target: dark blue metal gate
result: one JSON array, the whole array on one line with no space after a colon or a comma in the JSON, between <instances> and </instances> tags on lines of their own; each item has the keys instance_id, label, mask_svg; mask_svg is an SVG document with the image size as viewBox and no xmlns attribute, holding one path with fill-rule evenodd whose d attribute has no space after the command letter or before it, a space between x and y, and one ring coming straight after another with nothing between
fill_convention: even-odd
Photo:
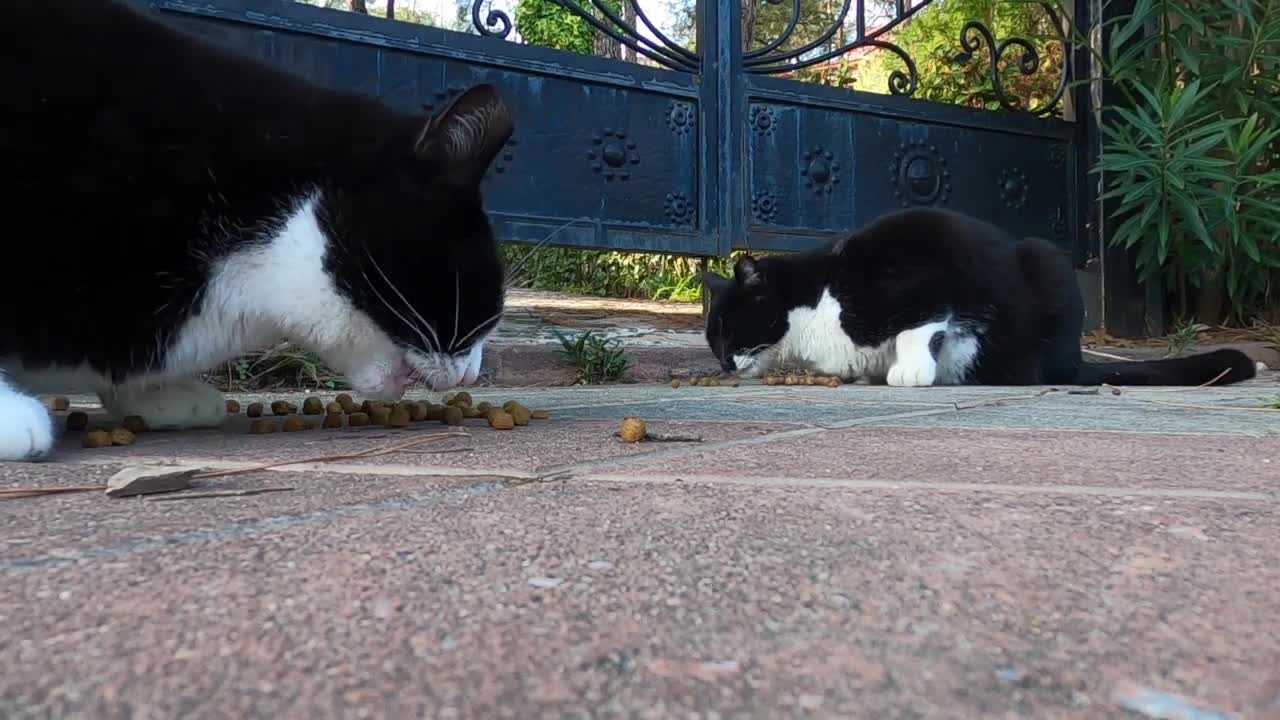
<instances>
[{"instance_id":1,"label":"dark blue metal gate","mask_svg":"<svg viewBox=\"0 0 1280 720\"><path fill-rule=\"evenodd\" d=\"M676 45L659 33L636 4L637 17L657 40L643 36L600 0L590 0L604 20L583 12L598 29L662 67L535 48L502 40L512 33L510 18L475 1L472 13L478 36L279 0L136 0L210 37L241 48L333 87L360 90L407 109L432 108L473 83L490 82L502 88L516 116L516 133L489 173L486 197L502 240L536 242L555 232L552 244L718 256L734 248L797 250L846 231L898 206L935 205L960 209L995 221L1014 232L1050 238L1083 258L1091 246L1083 231L1084 125L1044 116L1063 98L1069 61L1052 106L1029 112L989 112L915 100L916 64L884 34L932 2L898 0L892 21L871 31L858 19L852 38L839 48L825 45L853 10L862 19L864 0L843 0L843 9L825 37L786 52L783 38L748 53L742 49L741 0L704 0L698 12L697 53ZM891 96L857 92L775 77L862 47L902 56L906 69L891 76ZM992 61L1020 53L1020 71L1036 71L1035 49L1022 40L998 40L980 23L969 23L956 51L987 54ZM1002 76L995 72L994 91L1003 99Z\"/></svg>"}]
</instances>

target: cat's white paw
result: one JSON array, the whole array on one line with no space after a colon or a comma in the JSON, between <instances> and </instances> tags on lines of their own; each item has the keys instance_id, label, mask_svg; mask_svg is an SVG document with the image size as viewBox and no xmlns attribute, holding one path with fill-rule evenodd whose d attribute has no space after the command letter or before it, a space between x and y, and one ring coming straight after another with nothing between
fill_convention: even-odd
<instances>
[{"instance_id":1,"label":"cat's white paw","mask_svg":"<svg viewBox=\"0 0 1280 720\"><path fill-rule=\"evenodd\" d=\"M226 408L222 393L212 386L195 378L150 386L131 386L119 387L99 394L105 409L117 418L138 414L144 419L149 429L158 430L171 430L217 426L225 420Z\"/></svg>"},{"instance_id":2,"label":"cat's white paw","mask_svg":"<svg viewBox=\"0 0 1280 720\"><path fill-rule=\"evenodd\" d=\"M935 382L937 374L937 364L930 358L922 358L928 362L907 362L901 361L891 366L886 379L888 385L896 387L918 387L931 386Z\"/></svg>"},{"instance_id":3,"label":"cat's white paw","mask_svg":"<svg viewBox=\"0 0 1280 720\"><path fill-rule=\"evenodd\" d=\"M46 407L39 400L13 391L0 383L0 461L16 462L44 460L50 456L56 438L53 421Z\"/></svg>"}]
</instances>

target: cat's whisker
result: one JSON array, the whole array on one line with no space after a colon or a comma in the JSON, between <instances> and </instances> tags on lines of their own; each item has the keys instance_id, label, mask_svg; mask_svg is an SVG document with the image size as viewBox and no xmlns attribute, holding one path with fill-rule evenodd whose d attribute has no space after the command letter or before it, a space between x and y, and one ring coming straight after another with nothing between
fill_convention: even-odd
<instances>
[{"instance_id":1,"label":"cat's whisker","mask_svg":"<svg viewBox=\"0 0 1280 720\"><path fill-rule=\"evenodd\" d=\"M455 271L455 312L453 336L448 347L448 352L452 353L456 346L459 322L460 322L460 272Z\"/></svg>"},{"instance_id":2,"label":"cat's whisker","mask_svg":"<svg viewBox=\"0 0 1280 720\"><path fill-rule=\"evenodd\" d=\"M479 331L493 321L500 318L505 311L500 309L499 311L485 320L478 324L468 333L457 342L464 343Z\"/></svg>"},{"instance_id":3,"label":"cat's whisker","mask_svg":"<svg viewBox=\"0 0 1280 720\"><path fill-rule=\"evenodd\" d=\"M589 222L593 219L588 216L579 216L579 217L571 219L554 229L551 233L538 242L534 244L514 266L508 270L507 275L508 282L505 284L510 285L510 280L514 273L520 270L527 261L533 256L534 252L544 246L553 238L561 232L576 223L581 222Z\"/></svg>"},{"instance_id":4,"label":"cat's whisker","mask_svg":"<svg viewBox=\"0 0 1280 720\"><path fill-rule=\"evenodd\" d=\"M434 340L434 344L426 340L422 330L408 322L420 335L424 337L424 342L429 350L433 350L437 352L442 352L438 337L431 323L427 322L407 299L390 280L369 251L366 248L366 254L375 270L417 319L421 321L422 325Z\"/></svg>"},{"instance_id":5,"label":"cat's whisker","mask_svg":"<svg viewBox=\"0 0 1280 720\"><path fill-rule=\"evenodd\" d=\"M406 325L417 332L424 343L427 347L431 347L431 343L426 334L413 323L398 311L377 289L376 285L368 278L367 274L362 273L377 298L383 303L385 307L389 310Z\"/></svg>"}]
</instances>

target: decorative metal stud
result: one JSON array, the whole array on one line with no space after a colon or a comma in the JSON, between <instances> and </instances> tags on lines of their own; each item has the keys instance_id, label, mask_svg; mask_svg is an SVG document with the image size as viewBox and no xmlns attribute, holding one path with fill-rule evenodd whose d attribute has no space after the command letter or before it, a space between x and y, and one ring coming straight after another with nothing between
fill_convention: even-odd
<instances>
[{"instance_id":1,"label":"decorative metal stud","mask_svg":"<svg viewBox=\"0 0 1280 720\"><path fill-rule=\"evenodd\" d=\"M627 170L620 170L626 166L640 164L636 141L627 138L627 132L606 129L592 137L593 148L586 153L592 172L599 173L607 181L630 179L631 173Z\"/></svg>"},{"instance_id":2,"label":"decorative metal stud","mask_svg":"<svg viewBox=\"0 0 1280 720\"><path fill-rule=\"evenodd\" d=\"M774 111L770 106L757 104L751 106L750 113L750 123L756 133L762 136L772 135L776 124L776 119Z\"/></svg>"},{"instance_id":3,"label":"decorative metal stud","mask_svg":"<svg viewBox=\"0 0 1280 720\"><path fill-rule=\"evenodd\" d=\"M764 223L769 223L773 221L777 214L778 210L778 203L775 194L770 190L761 190L754 192L751 201L751 208L753 217L757 222Z\"/></svg>"},{"instance_id":4,"label":"decorative metal stud","mask_svg":"<svg viewBox=\"0 0 1280 720\"><path fill-rule=\"evenodd\" d=\"M805 177L805 186L820 194L831 194L834 188L840 181L839 175L840 165L834 158L833 153L818 146L816 146L804 154L804 162L800 171L801 176Z\"/></svg>"},{"instance_id":5,"label":"decorative metal stud","mask_svg":"<svg viewBox=\"0 0 1280 720\"><path fill-rule=\"evenodd\" d=\"M1030 192L1030 186L1027 176L1020 170L1016 168L1010 168L1002 171L998 186L999 197L1008 208L1016 209L1025 206Z\"/></svg>"},{"instance_id":6,"label":"decorative metal stud","mask_svg":"<svg viewBox=\"0 0 1280 720\"><path fill-rule=\"evenodd\" d=\"M690 225L694 212L693 204L684 194L673 192L666 193L664 204L664 213L670 222L680 225Z\"/></svg>"},{"instance_id":7,"label":"decorative metal stud","mask_svg":"<svg viewBox=\"0 0 1280 720\"><path fill-rule=\"evenodd\" d=\"M681 136L686 135L691 131L695 121L693 106L686 102L674 101L669 105L666 118L667 123L672 132Z\"/></svg>"},{"instance_id":8,"label":"decorative metal stud","mask_svg":"<svg viewBox=\"0 0 1280 720\"><path fill-rule=\"evenodd\" d=\"M914 140L901 142L889 165L889 177L894 189L894 195L901 207L947 204L951 191L950 172L947 168L947 161L935 146L924 141Z\"/></svg>"}]
</instances>

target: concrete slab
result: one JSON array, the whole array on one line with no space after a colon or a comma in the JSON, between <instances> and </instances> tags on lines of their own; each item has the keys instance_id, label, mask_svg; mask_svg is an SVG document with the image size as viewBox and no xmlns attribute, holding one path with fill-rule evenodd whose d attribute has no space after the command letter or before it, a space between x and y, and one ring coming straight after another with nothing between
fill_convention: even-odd
<instances>
[{"instance_id":1,"label":"concrete slab","mask_svg":"<svg viewBox=\"0 0 1280 720\"><path fill-rule=\"evenodd\" d=\"M1274 375L1242 387L1079 396L1033 388L671 388L665 385L479 390L477 399L514 399L552 411L552 420L501 433L473 421L466 433L391 454L316 461L447 431L439 424L252 436L237 417L216 431L142 434L132 447L85 451L69 436L52 464L0 466L0 488L98 484L123 464L158 461L217 468L249 468L270 460L296 464L203 480L198 490L293 487L275 494L191 500L109 499L97 492L0 502L0 682L0 717L421 718L801 718L1133 718L1145 699L1178 696L1214 712L1268 718L1280 707L1280 601L1270 589L1280 584L1280 411L1261 412L1257 398L1276 392ZM625 415L641 415L658 431L701 434L704 442L621 444L611 434Z\"/></svg>"}]
</instances>

